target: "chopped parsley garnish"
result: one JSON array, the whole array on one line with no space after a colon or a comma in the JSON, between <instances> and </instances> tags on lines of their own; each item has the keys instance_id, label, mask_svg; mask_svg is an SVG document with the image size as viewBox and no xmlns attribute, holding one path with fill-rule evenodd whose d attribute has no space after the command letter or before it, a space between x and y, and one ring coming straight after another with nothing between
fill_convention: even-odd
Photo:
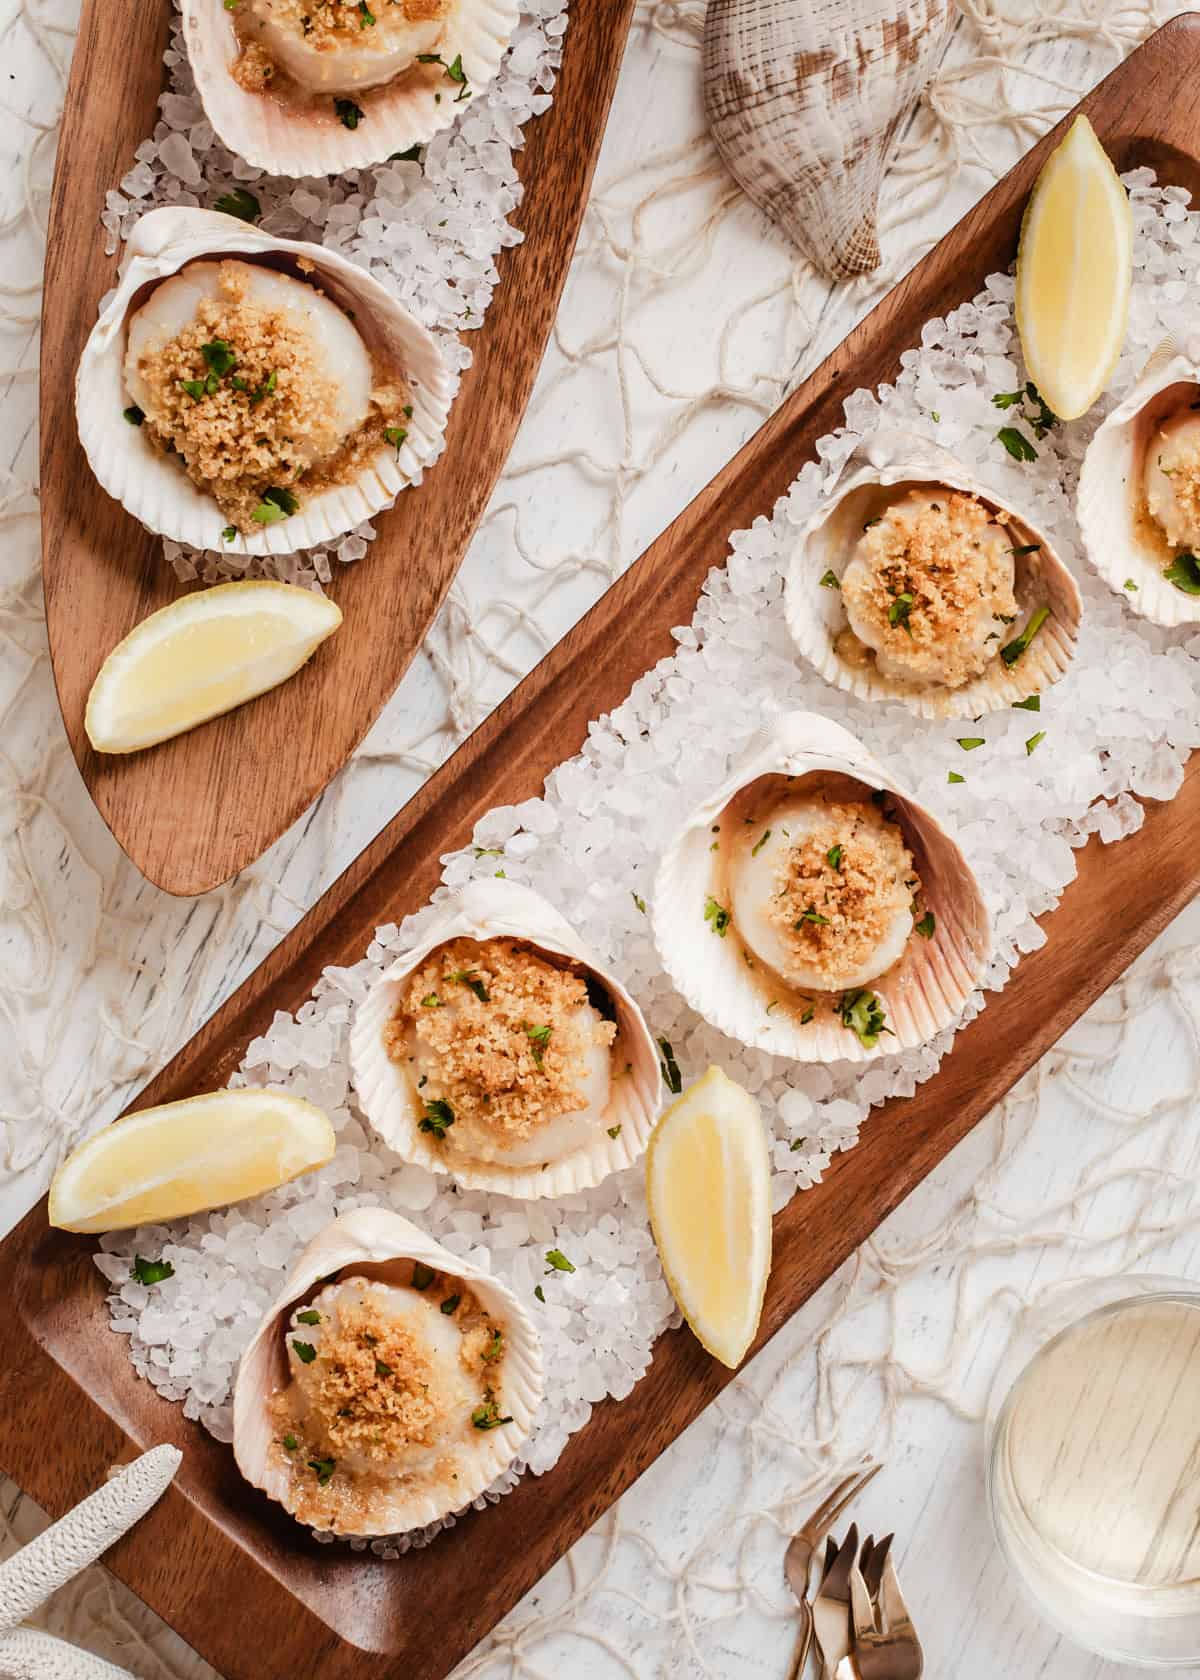
<instances>
[{"instance_id":1,"label":"chopped parsley garnish","mask_svg":"<svg viewBox=\"0 0 1200 1680\"><path fill-rule=\"evenodd\" d=\"M607 1134L611 1139L615 1139L620 1135L622 1128L620 1124L607 1129Z\"/></svg>"},{"instance_id":2,"label":"chopped parsley garnish","mask_svg":"<svg viewBox=\"0 0 1200 1680\"><path fill-rule=\"evenodd\" d=\"M1193 595L1200 595L1200 562L1190 551L1178 554L1173 563L1163 570L1163 577L1181 591Z\"/></svg>"},{"instance_id":3,"label":"chopped parsley garnish","mask_svg":"<svg viewBox=\"0 0 1200 1680\"><path fill-rule=\"evenodd\" d=\"M440 1304L440 1310L443 1315L450 1316L456 1311L461 1301L461 1295L456 1293L445 1298Z\"/></svg>"},{"instance_id":4,"label":"chopped parsley garnish","mask_svg":"<svg viewBox=\"0 0 1200 1680\"><path fill-rule=\"evenodd\" d=\"M262 213L261 204L256 196L243 187L239 186L220 196L213 202L215 210L252 224L258 221Z\"/></svg>"},{"instance_id":5,"label":"chopped parsley garnish","mask_svg":"<svg viewBox=\"0 0 1200 1680\"><path fill-rule=\"evenodd\" d=\"M237 529L234 525L229 525L222 530L222 541L226 543L234 541L238 534Z\"/></svg>"},{"instance_id":6,"label":"chopped parsley garnish","mask_svg":"<svg viewBox=\"0 0 1200 1680\"><path fill-rule=\"evenodd\" d=\"M187 395L195 402L202 400L206 393L208 380L180 380L180 385ZM213 389L217 387L214 382Z\"/></svg>"},{"instance_id":7,"label":"chopped parsley garnish","mask_svg":"<svg viewBox=\"0 0 1200 1680\"><path fill-rule=\"evenodd\" d=\"M412 1282L412 1287L419 1291L425 1291L432 1283L436 1275L435 1270L427 1265L418 1261L414 1263Z\"/></svg>"},{"instance_id":8,"label":"chopped parsley garnish","mask_svg":"<svg viewBox=\"0 0 1200 1680\"><path fill-rule=\"evenodd\" d=\"M805 1025L813 1020L815 1012L815 1006L810 1004L800 1019L800 1024Z\"/></svg>"},{"instance_id":9,"label":"chopped parsley garnish","mask_svg":"<svg viewBox=\"0 0 1200 1680\"><path fill-rule=\"evenodd\" d=\"M576 1268L559 1249L552 1249L546 1253L544 1257L548 1268L547 1276L551 1270L569 1273L575 1272Z\"/></svg>"},{"instance_id":10,"label":"chopped parsley garnish","mask_svg":"<svg viewBox=\"0 0 1200 1680\"><path fill-rule=\"evenodd\" d=\"M315 1309L308 1309L296 1315L297 1322L310 1326L315 1325L321 1322L321 1313Z\"/></svg>"},{"instance_id":11,"label":"chopped parsley garnish","mask_svg":"<svg viewBox=\"0 0 1200 1680\"><path fill-rule=\"evenodd\" d=\"M1011 392L1000 392L993 394L991 400L993 405L1001 409L1006 409L1021 402L1024 394L1021 389Z\"/></svg>"},{"instance_id":12,"label":"chopped parsley garnish","mask_svg":"<svg viewBox=\"0 0 1200 1680\"><path fill-rule=\"evenodd\" d=\"M844 853L844 847L840 843L833 846L826 854L826 860L833 870L840 870L842 860Z\"/></svg>"},{"instance_id":13,"label":"chopped parsley garnish","mask_svg":"<svg viewBox=\"0 0 1200 1680\"><path fill-rule=\"evenodd\" d=\"M174 1276L174 1267L171 1262L163 1260L149 1260L136 1255L131 1270L131 1277L142 1285L151 1286Z\"/></svg>"},{"instance_id":14,"label":"chopped parsley garnish","mask_svg":"<svg viewBox=\"0 0 1200 1680\"><path fill-rule=\"evenodd\" d=\"M429 1133L439 1140L444 1138L447 1130L455 1121L455 1116L449 1103L443 1099L425 1099L425 1117L420 1120L418 1129L422 1132Z\"/></svg>"},{"instance_id":15,"label":"chopped parsley garnish","mask_svg":"<svg viewBox=\"0 0 1200 1680\"><path fill-rule=\"evenodd\" d=\"M903 592L895 597L890 604L888 612L888 623L893 626L899 625L905 629L911 637L912 632L908 622L914 598L910 592Z\"/></svg>"},{"instance_id":16,"label":"chopped parsley garnish","mask_svg":"<svg viewBox=\"0 0 1200 1680\"><path fill-rule=\"evenodd\" d=\"M545 1304L545 1298L544 1291L541 1284L535 1286L534 1293L536 1299Z\"/></svg>"},{"instance_id":17,"label":"chopped parsley garnish","mask_svg":"<svg viewBox=\"0 0 1200 1680\"><path fill-rule=\"evenodd\" d=\"M299 1443L297 1437L293 1434L289 1433L284 1435L281 1443L287 1452L294 1452L298 1447Z\"/></svg>"},{"instance_id":18,"label":"chopped parsley garnish","mask_svg":"<svg viewBox=\"0 0 1200 1680\"><path fill-rule=\"evenodd\" d=\"M373 26L376 21L365 0L359 0L358 10L360 19L360 28L365 28Z\"/></svg>"},{"instance_id":19,"label":"chopped parsley garnish","mask_svg":"<svg viewBox=\"0 0 1200 1680\"><path fill-rule=\"evenodd\" d=\"M1003 427L995 435L1012 458L1019 462L1031 462L1037 459L1038 452L1034 445L1019 431L1014 427Z\"/></svg>"},{"instance_id":20,"label":"chopped parsley garnish","mask_svg":"<svg viewBox=\"0 0 1200 1680\"><path fill-rule=\"evenodd\" d=\"M480 1001L486 1003L490 1002L490 995L485 984L479 977L476 971L455 971L447 977L450 982L464 985L475 994Z\"/></svg>"},{"instance_id":21,"label":"chopped parsley garnish","mask_svg":"<svg viewBox=\"0 0 1200 1680\"><path fill-rule=\"evenodd\" d=\"M679 1094L682 1089L682 1080L680 1070L674 1055L671 1043L661 1036L658 1041L662 1056L660 1066L665 1083L672 1094Z\"/></svg>"},{"instance_id":22,"label":"chopped parsley garnish","mask_svg":"<svg viewBox=\"0 0 1200 1680\"><path fill-rule=\"evenodd\" d=\"M1139 588L1138 584L1133 580L1128 578L1124 581L1123 588L1127 591L1136 592Z\"/></svg>"},{"instance_id":23,"label":"chopped parsley garnish","mask_svg":"<svg viewBox=\"0 0 1200 1680\"><path fill-rule=\"evenodd\" d=\"M439 996L436 992L432 992L424 996L421 1001L421 1007L426 1008L440 1008L445 1006Z\"/></svg>"},{"instance_id":24,"label":"chopped parsley garnish","mask_svg":"<svg viewBox=\"0 0 1200 1680\"><path fill-rule=\"evenodd\" d=\"M1032 754L1040 743L1045 739L1046 731L1039 731L1025 741L1025 747L1027 756Z\"/></svg>"},{"instance_id":25,"label":"chopped parsley garnish","mask_svg":"<svg viewBox=\"0 0 1200 1680\"><path fill-rule=\"evenodd\" d=\"M891 1029L886 1028L884 1008L876 993L866 989L859 989L844 994L836 1009L843 1026L855 1033L864 1048L874 1048L882 1034L891 1034Z\"/></svg>"},{"instance_id":26,"label":"chopped parsley garnish","mask_svg":"<svg viewBox=\"0 0 1200 1680\"><path fill-rule=\"evenodd\" d=\"M494 847L492 848L486 848L477 846L473 848L474 855L477 859L487 856L504 856L503 848Z\"/></svg>"},{"instance_id":27,"label":"chopped parsley garnish","mask_svg":"<svg viewBox=\"0 0 1200 1680\"><path fill-rule=\"evenodd\" d=\"M1013 547L1008 551L1015 557L1021 557L1040 550L1042 544L1036 543L1032 543L1027 545Z\"/></svg>"},{"instance_id":28,"label":"chopped parsley garnish","mask_svg":"<svg viewBox=\"0 0 1200 1680\"><path fill-rule=\"evenodd\" d=\"M1012 392L1004 392L993 394L991 401L998 409L1008 409L1021 404L1022 414L1038 439L1043 438L1051 428L1058 423L1058 418L1048 406L1033 383L1028 381L1024 387ZM1018 458L1033 459L1032 455Z\"/></svg>"},{"instance_id":29,"label":"chopped parsley garnish","mask_svg":"<svg viewBox=\"0 0 1200 1680\"><path fill-rule=\"evenodd\" d=\"M647 908L645 900L640 895L635 892L631 892L631 896L636 907L642 914L646 914Z\"/></svg>"},{"instance_id":30,"label":"chopped parsley garnish","mask_svg":"<svg viewBox=\"0 0 1200 1680\"><path fill-rule=\"evenodd\" d=\"M1023 631L1011 642L1001 649L1000 656L1005 665L1011 666L1024 654L1049 615L1049 609L1043 606L1038 608L1031 616ZM1196 590L1200 594L1200 579Z\"/></svg>"},{"instance_id":31,"label":"chopped parsley garnish","mask_svg":"<svg viewBox=\"0 0 1200 1680\"><path fill-rule=\"evenodd\" d=\"M137 405L131 405L123 410L123 417L130 424L139 428L143 424L145 417L144 413Z\"/></svg>"},{"instance_id":32,"label":"chopped parsley garnish","mask_svg":"<svg viewBox=\"0 0 1200 1680\"><path fill-rule=\"evenodd\" d=\"M344 127L350 130L355 130L366 113L352 100L338 97L334 102L334 107L337 117Z\"/></svg>"},{"instance_id":33,"label":"chopped parsley garnish","mask_svg":"<svg viewBox=\"0 0 1200 1680\"><path fill-rule=\"evenodd\" d=\"M964 737L955 739L962 750L967 751L972 751L985 744L985 738L979 737Z\"/></svg>"},{"instance_id":34,"label":"chopped parsley garnish","mask_svg":"<svg viewBox=\"0 0 1200 1680\"><path fill-rule=\"evenodd\" d=\"M387 161L420 161L421 151L421 143L416 143L404 151L394 153L389 155ZM408 411L411 416L411 410Z\"/></svg>"},{"instance_id":35,"label":"chopped parsley garnish","mask_svg":"<svg viewBox=\"0 0 1200 1680\"><path fill-rule=\"evenodd\" d=\"M293 1339L291 1344L297 1356L303 1364L312 1363L316 1356L316 1350L314 1345L298 1339Z\"/></svg>"},{"instance_id":36,"label":"chopped parsley garnish","mask_svg":"<svg viewBox=\"0 0 1200 1680\"><path fill-rule=\"evenodd\" d=\"M448 80L461 85L455 103L469 96L470 90L467 77L462 64L461 52L449 65L440 54L418 54L418 63L441 65Z\"/></svg>"},{"instance_id":37,"label":"chopped parsley garnish","mask_svg":"<svg viewBox=\"0 0 1200 1680\"><path fill-rule=\"evenodd\" d=\"M292 491L282 488L271 488L266 491L261 502L252 510L251 517L257 522L263 525L270 525L281 521L297 511L300 502Z\"/></svg>"},{"instance_id":38,"label":"chopped parsley garnish","mask_svg":"<svg viewBox=\"0 0 1200 1680\"><path fill-rule=\"evenodd\" d=\"M336 1460L332 1458L308 1461L308 1467L313 1470L316 1475L319 1485L324 1486L329 1482L333 1475L336 1467Z\"/></svg>"},{"instance_id":39,"label":"chopped parsley garnish","mask_svg":"<svg viewBox=\"0 0 1200 1680\"><path fill-rule=\"evenodd\" d=\"M833 571L829 568L824 574L819 581L821 586L829 588L840 589L840 581Z\"/></svg>"},{"instance_id":40,"label":"chopped parsley garnish","mask_svg":"<svg viewBox=\"0 0 1200 1680\"><path fill-rule=\"evenodd\" d=\"M880 523L882 519L882 514L864 522L862 528L864 532L870 529L874 526Z\"/></svg>"},{"instance_id":41,"label":"chopped parsley garnish","mask_svg":"<svg viewBox=\"0 0 1200 1680\"><path fill-rule=\"evenodd\" d=\"M497 1328L493 1328L488 1342L481 1352L481 1357L484 1363L494 1363L502 1357L504 1352L502 1331Z\"/></svg>"},{"instance_id":42,"label":"chopped parsley garnish","mask_svg":"<svg viewBox=\"0 0 1200 1680\"><path fill-rule=\"evenodd\" d=\"M401 446L407 438L407 429L398 427L389 427L384 429L383 435L386 441L395 447L398 455Z\"/></svg>"},{"instance_id":43,"label":"chopped parsley garnish","mask_svg":"<svg viewBox=\"0 0 1200 1680\"><path fill-rule=\"evenodd\" d=\"M524 1029L531 1044L531 1049L535 1064L540 1069L543 1064L544 1051L552 1036L552 1027L548 1024L535 1026L525 1025Z\"/></svg>"},{"instance_id":44,"label":"chopped parsley garnish","mask_svg":"<svg viewBox=\"0 0 1200 1680\"><path fill-rule=\"evenodd\" d=\"M1040 694L1034 694L1022 700L1013 703L1014 709L1022 709L1033 712L1040 712Z\"/></svg>"},{"instance_id":45,"label":"chopped parsley garnish","mask_svg":"<svg viewBox=\"0 0 1200 1680\"><path fill-rule=\"evenodd\" d=\"M383 1361L376 1359L375 1364L375 1373L377 1377L385 1378L393 1374L393 1367Z\"/></svg>"},{"instance_id":46,"label":"chopped parsley garnish","mask_svg":"<svg viewBox=\"0 0 1200 1680\"><path fill-rule=\"evenodd\" d=\"M964 784L965 778L959 773L950 770L947 778L949 784Z\"/></svg>"},{"instance_id":47,"label":"chopped parsley garnish","mask_svg":"<svg viewBox=\"0 0 1200 1680\"><path fill-rule=\"evenodd\" d=\"M818 913L812 904L800 916L794 924L795 929L799 930L805 922L817 925L829 925L829 919Z\"/></svg>"},{"instance_id":48,"label":"chopped parsley garnish","mask_svg":"<svg viewBox=\"0 0 1200 1680\"><path fill-rule=\"evenodd\" d=\"M917 934L923 938L928 939L932 938L936 927L936 921L933 912L927 911L920 919L914 923L914 928Z\"/></svg>"},{"instance_id":49,"label":"chopped parsley garnish","mask_svg":"<svg viewBox=\"0 0 1200 1680\"><path fill-rule=\"evenodd\" d=\"M766 844L770 837L772 832L771 828L767 828L763 833L752 849L751 856L756 857Z\"/></svg>"},{"instance_id":50,"label":"chopped parsley garnish","mask_svg":"<svg viewBox=\"0 0 1200 1680\"><path fill-rule=\"evenodd\" d=\"M236 366L236 356L227 341L218 338L201 345L201 352L209 368L218 378L222 378Z\"/></svg>"},{"instance_id":51,"label":"chopped parsley garnish","mask_svg":"<svg viewBox=\"0 0 1200 1680\"><path fill-rule=\"evenodd\" d=\"M704 920L711 925L712 929L719 937L724 938L731 920L731 912L710 896L705 900Z\"/></svg>"},{"instance_id":52,"label":"chopped parsley garnish","mask_svg":"<svg viewBox=\"0 0 1200 1680\"><path fill-rule=\"evenodd\" d=\"M485 1401L471 1413L471 1421L475 1428L481 1430L490 1430L513 1421L511 1416L501 1417L492 1391L488 1388L485 1392Z\"/></svg>"}]
</instances>

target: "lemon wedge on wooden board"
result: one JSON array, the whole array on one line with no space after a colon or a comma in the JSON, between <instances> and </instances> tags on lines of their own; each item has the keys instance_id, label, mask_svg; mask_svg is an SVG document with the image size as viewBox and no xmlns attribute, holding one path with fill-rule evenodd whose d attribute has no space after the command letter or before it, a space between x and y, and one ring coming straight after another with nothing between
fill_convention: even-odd
<instances>
[{"instance_id":1,"label":"lemon wedge on wooden board","mask_svg":"<svg viewBox=\"0 0 1200 1680\"><path fill-rule=\"evenodd\" d=\"M1016 268L1016 318L1028 373L1048 407L1062 419L1075 419L1088 410L1104 388L1120 353L1125 331L1132 276L1133 226L1129 199L1113 165L1086 117L1078 117L1040 171L1023 217Z\"/></svg>"},{"instance_id":2,"label":"lemon wedge on wooden board","mask_svg":"<svg viewBox=\"0 0 1200 1680\"><path fill-rule=\"evenodd\" d=\"M304 1100L271 1087L215 1092L143 1110L115 1122L75 1149L59 1168L50 1187L48 1217L53 1226L77 1232L104 1232L164 1221L235 1202L272 1189L331 1160L336 1147L332 1125L323 1111Z\"/></svg>"},{"instance_id":3,"label":"lemon wedge on wooden board","mask_svg":"<svg viewBox=\"0 0 1200 1680\"><path fill-rule=\"evenodd\" d=\"M110 652L93 684L85 711L85 729L95 750L108 753L129 753L178 735L269 690L293 675L342 621L340 609L329 599L297 586L266 580L222 584L182 597L144 619Z\"/></svg>"},{"instance_id":4,"label":"lemon wedge on wooden board","mask_svg":"<svg viewBox=\"0 0 1200 1680\"><path fill-rule=\"evenodd\" d=\"M689 1326L706 1349L731 1369L740 1364L757 1331L771 1258L771 1231L768 1148L758 1103L715 1065L662 1114L649 1141L646 1164L647 1196L652 1229L668 1284Z\"/></svg>"}]
</instances>

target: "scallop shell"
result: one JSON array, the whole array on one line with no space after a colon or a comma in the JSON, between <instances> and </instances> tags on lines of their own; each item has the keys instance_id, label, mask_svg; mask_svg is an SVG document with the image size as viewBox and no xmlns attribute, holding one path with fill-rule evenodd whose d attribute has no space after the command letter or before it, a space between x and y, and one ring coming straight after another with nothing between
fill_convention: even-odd
<instances>
[{"instance_id":1,"label":"scallop shell","mask_svg":"<svg viewBox=\"0 0 1200 1680\"><path fill-rule=\"evenodd\" d=\"M875 269L880 263L876 205L894 137L933 73L957 13L950 0L709 0L704 34L703 71L705 105L712 137L729 170L754 202L828 278L840 280Z\"/></svg>"},{"instance_id":2,"label":"scallop shell","mask_svg":"<svg viewBox=\"0 0 1200 1680\"><path fill-rule=\"evenodd\" d=\"M300 176L336 175L380 162L425 142L452 124L495 77L521 13L517 0L456 0L440 46L440 56L451 65L459 55L466 81L458 84L422 68L378 87L358 90L351 97L365 113L354 129L347 128L334 113L332 95L325 109L285 106L281 101L243 89L230 72L240 50L232 16L222 0L183 0L183 29L196 86L208 120L221 140L249 163L272 174Z\"/></svg>"},{"instance_id":3,"label":"scallop shell","mask_svg":"<svg viewBox=\"0 0 1200 1680\"><path fill-rule=\"evenodd\" d=\"M1180 387L1192 387L1191 402L1200 398L1200 334L1183 339L1168 337L1155 350L1129 394L1103 419L1084 455L1077 495L1077 517L1087 557L1104 581L1126 601L1131 610L1157 624L1168 627L1200 620L1200 598L1177 588L1162 575L1174 552L1163 542L1161 547L1153 542L1149 529L1140 528L1141 489L1139 448L1144 436L1166 410L1177 408L1184 395ZM1132 591L1124 588L1127 578L1138 586Z\"/></svg>"},{"instance_id":4,"label":"scallop shell","mask_svg":"<svg viewBox=\"0 0 1200 1680\"><path fill-rule=\"evenodd\" d=\"M979 982L990 952L989 920L978 884L957 843L884 769L849 731L817 714L800 712L782 715L758 734L725 783L693 811L662 859L655 883L652 923L655 942L665 969L688 1004L722 1032L746 1045L800 1061L862 1061L923 1044L953 1023ZM767 1013L768 994L744 963L737 938L719 937L705 915L706 903L719 885L711 830L732 798L761 777L772 774L792 777L838 774L852 777L870 791L885 790L894 795L900 824L923 881L923 902L935 915L932 938L910 937L901 961L869 987L881 998L892 1034L868 1050L820 998L812 1020L804 1026L785 1011Z\"/></svg>"},{"instance_id":5,"label":"scallop shell","mask_svg":"<svg viewBox=\"0 0 1200 1680\"><path fill-rule=\"evenodd\" d=\"M313 275L336 304L353 307L367 339L392 354L410 387L413 411L401 449L383 446L354 480L305 499L295 514L250 536L239 535L234 553L256 555L288 553L333 539L386 508L440 451L451 395L451 379L433 337L378 281L337 253L314 244L280 239L227 215L193 208L162 208L143 215L129 238L118 287L106 302L84 348L76 376L76 408L80 437L90 465L102 487L150 530L177 541L221 552L225 516L170 457L152 447L141 428L126 423L121 415L130 400L124 386L125 322L141 293L198 258L232 256L269 259L269 265L306 277L297 265L302 261L313 264Z\"/></svg>"},{"instance_id":6,"label":"scallop shell","mask_svg":"<svg viewBox=\"0 0 1200 1680\"><path fill-rule=\"evenodd\" d=\"M836 482L802 530L786 579L785 608L788 627L800 652L835 687L864 699L895 701L928 718L979 717L1046 689L1064 675L1074 655L1083 606L1076 582L1044 533L1005 499L981 484L971 469L931 442L896 431L881 431L850 457ZM859 666L835 650L835 638L848 623L839 590L821 585L820 579L830 570L840 577L865 523L896 495L920 484L934 484L970 494L1011 515L1018 545L1037 544L1037 552L1015 557L1017 599L1022 608L1045 604L1051 612L1025 653L1009 668L998 657L986 672L957 688L911 686L880 674L873 661Z\"/></svg>"},{"instance_id":7,"label":"scallop shell","mask_svg":"<svg viewBox=\"0 0 1200 1680\"><path fill-rule=\"evenodd\" d=\"M397 1534L426 1525L471 1503L512 1463L531 1430L544 1388L539 1336L528 1315L507 1285L447 1250L407 1220L385 1209L354 1209L326 1226L301 1254L284 1287L259 1326L241 1358L236 1378L233 1406L233 1448L239 1470L248 1482L287 1507L288 1475L271 1451L274 1435L269 1402L289 1381L283 1330L291 1310L321 1282L364 1273L388 1282L389 1262L415 1260L467 1282L482 1304L506 1324L506 1352L498 1379L502 1409L512 1421L481 1434L468 1459L458 1462L458 1478L440 1499L434 1492L397 1488L390 1497L382 1496L363 1535Z\"/></svg>"},{"instance_id":8,"label":"scallop shell","mask_svg":"<svg viewBox=\"0 0 1200 1680\"><path fill-rule=\"evenodd\" d=\"M504 879L473 882L442 903L414 946L389 967L357 1009L350 1040L351 1069L361 1107L379 1135L404 1158L437 1173L449 1173L462 1185L523 1198L559 1196L590 1187L637 1160L645 1149L658 1112L661 1082L658 1052L639 1007L620 982L604 968L560 914L534 890ZM383 1031L395 1012L407 979L435 948L460 937L481 941L494 937L518 938L551 954L574 959L596 974L611 994L631 1071L614 1079L604 1125L591 1146L534 1168L465 1163L449 1158L418 1125L424 1109L408 1076L384 1049Z\"/></svg>"}]
</instances>

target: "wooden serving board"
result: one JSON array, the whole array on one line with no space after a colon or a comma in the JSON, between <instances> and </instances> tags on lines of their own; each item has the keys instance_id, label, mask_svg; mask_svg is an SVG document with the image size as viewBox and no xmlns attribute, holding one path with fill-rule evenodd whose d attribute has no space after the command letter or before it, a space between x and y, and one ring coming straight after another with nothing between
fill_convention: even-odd
<instances>
[{"instance_id":1,"label":"wooden serving board","mask_svg":"<svg viewBox=\"0 0 1200 1680\"><path fill-rule=\"evenodd\" d=\"M88 692L103 659L133 625L183 592L155 538L99 487L79 445L74 416L74 371L101 298L115 283L117 258L104 256L99 216L106 196L133 164L135 147L154 129L171 0L85 0L60 135L46 254L41 361L41 500L44 590L51 656L59 700L74 756L93 799L120 845L150 881L180 896L209 891L258 857L304 810L348 759L406 672L450 586L508 454L531 393L575 245L627 35L634 0L592 0L573 8L552 107L528 123L517 165L526 193L515 218L525 241L499 255L500 284L481 329L466 335L474 358L453 407L443 456L418 489L408 489L376 523L379 534L363 561L337 569L329 591L345 614L341 629L290 682L257 700L180 738L130 756L96 755L82 723Z\"/></svg>"},{"instance_id":2,"label":"wooden serving board","mask_svg":"<svg viewBox=\"0 0 1200 1680\"><path fill-rule=\"evenodd\" d=\"M110 1565L230 1680L261 1680L265 1650L275 1673L335 1680L440 1680L731 1380L684 1330L662 1336L648 1374L625 1402L601 1404L549 1475L527 1478L496 1506L469 1515L428 1548L391 1563L310 1542L282 1511L241 1482L229 1453L134 1375L123 1338L110 1334L92 1242L48 1229L44 1203L0 1246L0 1297L5 1303L5 1357L0 1362L0 1462L41 1503L57 1514L98 1483L110 1462L163 1439L184 1447L184 1467L164 1502L109 1554ZM1054 134L989 194L841 346L393 821L288 937L141 1096L139 1107L222 1085L276 1010L296 1010L325 966L356 961L378 925L416 909L439 881L439 855L466 842L484 810L536 794L549 770L583 743L589 719L619 702L646 667L671 650L670 627L690 620L705 573L725 558L727 533L772 508L854 387L890 379L925 321L955 306L1012 259L1022 205ZM757 1346L761 1346L1191 898L1198 885L1195 838L1200 829L1200 760L1171 804L1150 806L1143 831L1121 844L1079 853L1079 877L1046 923L1047 941L963 1032L936 1078L874 1113L854 1150L835 1159L822 1185L797 1196L775 1220L775 1259ZM1172 21L1082 104L1122 168L1148 161L1169 181L1195 189L1200 177L1200 17Z\"/></svg>"}]
</instances>

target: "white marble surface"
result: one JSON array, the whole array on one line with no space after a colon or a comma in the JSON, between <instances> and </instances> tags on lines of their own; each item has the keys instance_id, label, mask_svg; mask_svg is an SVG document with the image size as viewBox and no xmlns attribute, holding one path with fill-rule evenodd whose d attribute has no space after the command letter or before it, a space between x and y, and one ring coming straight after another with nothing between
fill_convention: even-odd
<instances>
[{"instance_id":1,"label":"white marble surface","mask_svg":"<svg viewBox=\"0 0 1200 1680\"><path fill-rule=\"evenodd\" d=\"M109 1117L273 944L449 749L732 453L792 382L838 341L887 279L831 291L793 263L723 176L701 136L694 0L643 6L630 44L588 224L550 355L508 471L432 641L351 769L302 823L236 884L191 906L164 899L126 866L90 807L66 752L47 669L36 572L34 393L36 290L53 132L73 26L71 0L0 0L4 273L0 365L7 386L0 432L9 473L0 577L0 1044L0 1115L6 1128L0 1223L7 1227L37 1195L64 1144ZM1190 1121L1197 1052L1192 948L1200 913L1186 915L1125 989L1116 988L1077 1032L939 1170L796 1318L726 1397L674 1447L462 1672L487 1676L782 1676L791 1633L778 1572L780 1536L818 1500L836 1468L866 1446L888 1458L858 1513L869 1526L897 1529L901 1575L928 1647L927 1672L1099 1679L1122 1671L1066 1648L1021 1602L991 1543L982 1492L980 1427L973 1417L1016 1305L1062 1277L1137 1269L1199 1275L1196 1146ZM1051 1L1017 0L1005 10L972 2L889 181L886 247L892 274L945 228L1034 137L1147 29L1145 8L1096 3L1082 17ZM149 1678L210 1673L96 1570L57 1598L49 1623ZM30 1532L40 1517L9 1488L4 1504L15 1534Z\"/></svg>"}]
</instances>

